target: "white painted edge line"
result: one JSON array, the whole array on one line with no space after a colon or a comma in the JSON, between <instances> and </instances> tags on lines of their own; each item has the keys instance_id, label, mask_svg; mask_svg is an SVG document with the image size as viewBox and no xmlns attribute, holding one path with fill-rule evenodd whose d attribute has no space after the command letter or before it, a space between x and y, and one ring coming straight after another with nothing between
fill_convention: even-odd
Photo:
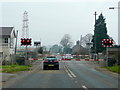
<instances>
[{"instance_id":1,"label":"white painted edge line","mask_svg":"<svg viewBox=\"0 0 120 90\"><path fill-rule=\"evenodd\" d=\"M88 88L84 85L82 85L82 88L86 89Z\"/></svg>"}]
</instances>

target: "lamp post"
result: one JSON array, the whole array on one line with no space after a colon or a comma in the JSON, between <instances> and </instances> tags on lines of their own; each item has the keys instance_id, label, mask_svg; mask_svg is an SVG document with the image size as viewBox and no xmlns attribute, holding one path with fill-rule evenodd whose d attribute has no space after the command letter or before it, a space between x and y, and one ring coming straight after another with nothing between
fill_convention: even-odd
<instances>
[{"instance_id":1,"label":"lamp post","mask_svg":"<svg viewBox=\"0 0 120 90\"><path fill-rule=\"evenodd\" d=\"M120 38L120 24L119 26L120 22L120 12L119 8L120 10L120 1L118 5L119 5L118 7L109 7L109 9L115 10L113 9L118 9L118 38ZM120 45L120 39L118 39L118 45Z\"/></svg>"}]
</instances>

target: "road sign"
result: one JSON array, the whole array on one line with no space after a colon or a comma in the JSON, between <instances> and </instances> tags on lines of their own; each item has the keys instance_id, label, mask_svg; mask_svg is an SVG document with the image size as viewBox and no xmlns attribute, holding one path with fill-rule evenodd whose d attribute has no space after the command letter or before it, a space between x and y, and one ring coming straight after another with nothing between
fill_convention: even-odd
<instances>
[{"instance_id":1,"label":"road sign","mask_svg":"<svg viewBox=\"0 0 120 90\"><path fill-rule=\"evenodd\" d=\"M40 46L41 44L41 42L34 42L34 46Z\"/></svg>"}]
</instances>

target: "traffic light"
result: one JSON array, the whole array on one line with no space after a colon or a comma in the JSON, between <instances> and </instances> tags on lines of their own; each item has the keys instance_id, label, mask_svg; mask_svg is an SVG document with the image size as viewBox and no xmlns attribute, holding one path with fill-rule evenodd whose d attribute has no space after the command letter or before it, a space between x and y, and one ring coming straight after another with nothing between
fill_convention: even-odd
<instances>
[{"instance_id":1,"label":"traffic light","mask_svg":"<svg viewBox=\"0 0 120 90\"><path fill-rule=\"evenodd\" d=\"M27 38L21 38L21 46L24 45L29 46L27 45L31 45L31 38L29 39L30 38L25 39Z\"/></svg>"},{"instance_id":2,"label":"traffic light","mask_svg":"<svg viewBox=\"0 0 120 90\"><path fill-rule=\"evenodd\" d=\"M24 45L26 45L26 39L25 38L21 38L21 46Z\"/></svg>"},{"instance_id":3,"label":"traffic light","mask_svg":"<svg viewBox=\"0 0 120 90\"><path fill-rule=\"evenodd\" d=\"M26 45L31 45L31 38L29 39L28 37L26 40Z\"/></svg>"},{"instance_id":4,"label":"traffic light","mask_svg":"<svg viewBox=\"0 0 120 90\"><path fill-rule=\"evenodd\" d=\"M113 47L113 39L102 39L102 46L105 47Z\"/></svg>"}]
</instances>

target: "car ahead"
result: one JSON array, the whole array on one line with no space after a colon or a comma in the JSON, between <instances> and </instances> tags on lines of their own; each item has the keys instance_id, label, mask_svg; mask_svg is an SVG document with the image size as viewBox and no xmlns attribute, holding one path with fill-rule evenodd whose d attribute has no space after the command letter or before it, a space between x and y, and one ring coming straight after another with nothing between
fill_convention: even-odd
<instances>
[{"instance_id":1,"label":"car ahead","mask_svg":"<svg viewBox=\"0 0 120 90\"><path fill-rule=\"evenodd\" d=\"M59 62L56 57L52 56L49 56L45 58L43 62L43 70L50 69L55 69L59 70Z\"/></svg>"}]
</instances>

